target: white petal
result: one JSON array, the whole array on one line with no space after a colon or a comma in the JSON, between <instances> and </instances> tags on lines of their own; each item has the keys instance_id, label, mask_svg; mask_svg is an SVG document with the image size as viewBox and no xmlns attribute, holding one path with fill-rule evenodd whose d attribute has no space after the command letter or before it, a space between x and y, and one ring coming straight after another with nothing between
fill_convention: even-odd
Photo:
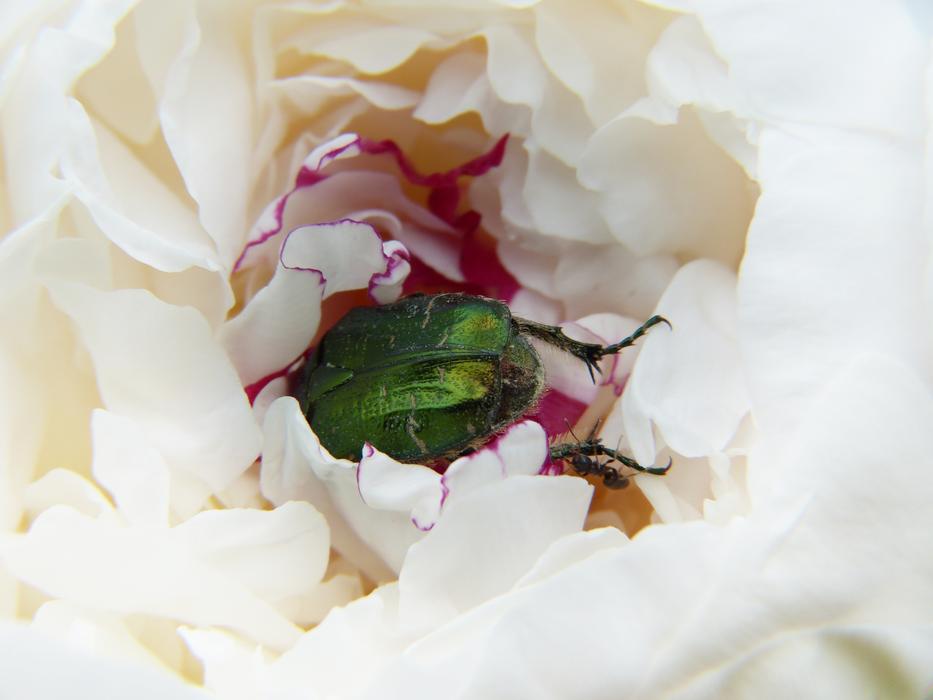
<instances>
[{"instance_id":1,"label":"white petal","mask_svg":"<svg viewBox=\"0 0 933 700\"><path fill-rule=\"evenodd\" d=\"M928 154L931 14L922 1L792 3L746 0L566 0L308 1L301 3L39 2L0 4L0 223L0 315L0 616L35 614L35 631L0 629L0 676L16 695L191 696L197 694L159 664L196 679L191 653L204 663L204 684L221 697L534 697L923 696L933 685L931 670L931 369ZM657 307L674 322L605 365L603 378L619 385L638 356L625 401L602 430L629 436L637 456L676 459L667 478L636 478L663 522L628 540L615 529L579 532L592 489L577 478L534 476L548 449L540 428L521 422L488 448L455 463L444 476L373 453L362 469L323 450L279 376L316 332L321 298L337 290L363 289L381 303L399 295L409 264L402 248L448 278L462 283L457 233L399 187L393 160L372 157L355 134L327 140L346 128L395 138L431 166L483 140L478 124L512 134L502 168L474 181L467 193L520 285L515 310L554 324L574 319L602 340L613 340ZM323 272L328 288L287 284L276 270L284 237L298 228L348 218L376 227L380 236L342 237L282 259ZM589 378L552 373L552 383L593 399ZM320 618L361 593L356 566L369 583L402 578ZM289 499L311 500L326 520L337 556L325 575L328 538L321 515ZM75 643L80 652L33 637L40 630ZM601 505L590 522L624 522ZM264 421L262 466L250 468L260 445L257 421ZM167 528L207 505L225 508ZM91 469L115 503L84 477ZM258 489L280 508L265 512Z\"/></svg>"},{"instance_id":2,"label":"white petal","mask_svg":"<svg viewBox=\"0 0 933 700\"><path fill-rule=\"evenodd\" d=\"M895 148L883 137L803 126L794 135L771 130L762 136L760 163L763 191L749 235L739 286L739 315L743 349L748 358L748 377L760 427L774 437L795 433L817 387L827 383L840 368L840 359L869 349L899 357L912 366L929 368L924 373L930 379L931 339L917 319L929 317L918 290L923 286L928 239L919 216L923 206L921 164L913 148ZM895 244L890 232L898 232Z\"/></svg>"},{"instance_id":3,"label":"white petal","mask_svg":"<svg viewBox=\"0 0 933 700\"><path fill-rule=\"evenodd\" d=\"M109 700L131 697L143 700L207 700L210 696L177 677L136 664L109 660L78 650L58 640L19 624L5 622L0 625L0 675L4 680L4 690L10 697L55 698L74 696L77 688L82 695Z\"/></svg>"},{"instance_id":4,"label":"white petal","mask_svg":"<svg viewBox=\"0 0 933 700\"><path fill-rule=\"evenodd\" d=\"M361 459L357 467L357 482L360 496L365 504L375 509L402 512L411 512L412 524L423 532L433 527L439 515L444 498L441 476L434 470L421 465L400 463L366 443Z\"/></svg>"},{"instance_id":5,"label":"white petal","mask_svg":"<svg viewBox=\"0 0 933 700\"><path fill-rule=\"evenodd\" d=\"M641 343L643 347L618 409L623 413L623 426L637 460L644 464L652 463L655 453L650 421L658 426L667 444L678 453L688 457L706 456L724 449L735 433L740 420L751 407L737 339L735 278L729 270L711 261L697 261L681 268L659 303L658 312L672 322L673 331L663 325L655 327ZM615 422L611 416L607 425Z\"/></svg>"},{"instance_id":6,"label":"white petal","mask_svg":"<svg viewBox=\"0 0 933 700\"><path fill-rule=\"evenodd\" d=\"M703 130L691 116L684 114L677 125L661 125L622 114L597 130L589 141L579 169L579 180L586 186L601 193L597 206L614 237L639 255L684 252L716 258L728 264L735 264L741 256L744 236L754 203L753 192L743 170L710 141Z\"/></svg>"},{"instance_id":7,"label":"white petal","mask_svg":"<svg viewBox=\"0 0 933 700\"><path fill-rule=\"evenodd\" d=\"M535 321L549 325L556 325L562 320L562 309L560 303L528 288L523 287L519 289L509 302L509 308L514 316Z\"/></svg>"},{"instance_id":8,"label":"white petal","mask_svg":"<svg viewBox=\"0 0 933 700\"><path fill-rule=\"evenodd\" d=\"M221 338L237 369L243 384L250 385L293 364L309 346L318 329L322 298L344 291L367 288L376 300L391 301L397 297L410 268L407 262L408 253L404 245L396 241L383 242L371 225L347 219L332 222L305 226L292 230L284 239L273 279L253 296L243 311L223 326ZM295 196L286 201L294 208Z\"/></svg>"},{"instance_id":9,"label":"white petal","mask_svg":"<svg viewBox=\"0 0 933 700\"><path fill-rule=\"evenodd\" d=\"M757 5L751 13L743 0L711 3L704 0L692 3L717 51L730 64L730 74L753 105L770 119L800 123L837 125L855 129L887 131L893 128L916 132L920 127L921 97L916 88L926 62L927 40L905 3L866 3L855 10L844 0L832 0L815 7L808 5Z\"/></svg>"},{"instance_id":10,"label":"white petal","mask_svg":"<svg viewBox=\"0 0 933 700\"><path fill-rule=\"evenodd\" d=\"M329 479L349 482L348 488L357 489L354 464L346 460L335 460L323 449L311 430L295 399L291 397L282 397L271 404L265 416L264 429L265 435L262 458L261 485L263 495L276 505L291 500L309 501L325 518L330 528L332 546L371 579L377 581L387 581L395 578L394 573L364 542L349 524L331 497L324 480ZM405 520L404 525L416 532L409 521Z\"/></svg>"},{"instance_id":11,"label":"white petal","mask_svg":"<svg viewBox=\"0 0 933 700\"><path fill-rule=\"evenodd\" d=\"M357 80L352 78L311 75L303 75L276 81L272 86L286 95L291 102L307 113L313 113L321 109L329 98L351 95L359 95L376 107L392 110L409 108L417 104L420 97L418 93L387 82Z\"/></svg>"},{"instance_id":12,"label":"white petal","mask_svg":"<svg viewBox=\"0 0 933 700\"><path fill-rule=\"evenodd\" d=\"M318 269L323 276L327 296L343 291L366 288L372 275L386 271L386 263L381 240L372 226L348 220L302 227L291 232L283 246L281 254L282 265L295 269Z\"/></svg>"},{"instance_id":13,"label":"white petal","mask_svg":"<svg viewBox=\"0 0 933 700\"><path fill-rule=\"evenodd\" d=\"M27 516L31 521L43 511L57 504L66 505L90 517L98 517L113 512L113 507L105 495L91 482L72 471L60 468L52 470L27 486L23 492L23 505Z\"/></svg>"},{"instance_id":14,"label":"white petal","mask_svg":"<svg viewBox=\"0 0 933 700\"><path fill-rule=\"evenodd\" d=\"M79 80L77 89L81 102L90 107L90 111L99 116L118 133L134 143L147 144L154 136L158 127L158 108L155 94L145 75L139 53L134 23L131 19L117 23L115 29L115 40L112 50ZM114 90L113 85L119 85L121 90Z\"/></svg>"},{"instance_id":15,"label":"white petal","mask_svg":"<svg viewBox=\"0 0 933 700\"><path fill-rule=\"evenodd\" d=\"M170 669L154 654L153 650L144 645L120 616L112 613L83 608L63 600L54 600L45 603L37 610L33 619L32 629L68 642L77 649L101 657L149 666L171 673Z\"/></svg>"},{"instance_id":16,"label":"white petal","mask_svg":"<svg viewBox=\"0 0 933 700\"><path fill-rule=\"evenodd\" d=\"M382 25L369 21L346 22L336 19L329 21L325 20L306 26L293 35L290 42L292 46L306 51L347 61L364 73L376 74L386 72L402 63L423 44L436 38L432 34L413 27Z\"/></svg>"},{"instance_id":17,"label":"white petal","mask_svg":"<svg viewBox=\"0 0 933 700\"><path fill-rule=\"evenodd\" d=\"M382 244L386 268L384 273L376 273L370 278L369 287L370 296L379 304L384 304L396 301L401 295L403 291L403 285L411 270L409 259L410 255L407 249L400 241L390 240Z\"/></svg>"},{"instance_id":18,"label":"white petal","mask_svg":"<svg viewBox=\"0 0 933 700\"><path fill-rule=\"evenodd\" d=\"M301 267L279 265L269 283L257 292L239 314L224 324L219 334L220 339L238 374L243 385L250 385L294 362L309 346L318 328L325 285L324 278L319 270Z\"/></svg>"},{"instance_id":19,"label":"white petal","mask_svg":"<svg viewBox=\"0 0 933 700\"><path fill-rule=\"evenodd\" d=\"M396 177L383 173L351 170L332 174L311 184L301 184L269 205L251 232L249 247L241 253L241 264L253 264L261 255L274 264L278 262L282 235L311 224L330 225L349 218L361 221L400 221L392 226L393 235L426 263L454 281L463 281L456 255L458 238L449 225L408 199L403 193ZM353 138L349 144L340 139L330 142L325 153L308 156L305 167L316 174L316 169L306 165L319 157L325 159L315 167L323 167L337 159L347 159L359 154Z\"/></svg>"},{"instance_id":20,"label":"white petal","mask_svg":"<svg viewBox=\"0 0 933 700\"><path fill-rule=\"evenodd\" d=\"M376 672L392 661L400 640L404 643L406 636L398 634L392 626L384 624L394 619L398 612L398 586L393 583L380 588L365 598L355 601L347 607L334 610L319 626L304 635L295 646L269 665L266 684L284 697L300 697L315 693L323 697L356 696ZM237 656L231 655L233 661L243 654L241 650ZM224 660L220 658L215 660L215 664Z\"/></svg>"},{"instance_id":21,"label":"white petal","mask_svg":"<svg viewBox=\"0 0 933 700\"><path fill-rule=\"evenodd\" d=\"M15 221L23 222L42 212L65 193L68 188L54 175L69 132L67 125L69 114L66 104L73 85L79 76L100 60L113 44L113 28L126 12L131 3L124 0L105 4L82 4L66 15L68 19L48 22L54 26L43 26L29 45L17 68L17 78L5 100L0 123L6 145L4 149L5 167L18 174L3 183L9 191ZM15 32L15 25L7 25L8 29Z\"/></svg>"},{"instance_id":22,"label":"white petal","mask_svg":"<svg viewBox=\"0 0 933 700\"><path fill-rule=\"evenodd\" d=\"M202 512L172 529L172 539L180 545L186 546L200 559L222 574L238 582L266 601L274 605L305 593L321 580L327 565L330 544L327 522L311 505L303 502L289 502L271 511L251 509L231 509Z\"/></svg>"},{"instance_id":23,"label":"white petal","mask_svg":"<svg viewBox=\"0 0 933 700\"><path fill-rule=\"evenodd\" d=\"M535 39L542 58L556 78L582 100L587 112L594 121L601 122L625 109L644 89L644 60L655 34L639 11L619 12L616 6L599 2L581 2L543 3L535 8Z\"/></svg>"},{"instance_id":24,"label":"white petal","mask_svg":"<svg viewBox=\"0 0 933 700\"><path fill-rule=\"evenodd\" d=\"M605 243L612 239L600 208L598 193L579 187L577 171L543 151L530 151L529 156L529 168L522 193L536 230L546 234L592 243ZM598 188L591 184L592 189Z\"/></svg>"},{"instance_id":25,"label":"white petal","mask_svg":"<svg viewBox=\"0 0 933 700\"><path fill-rule=\"evenodd\" d=\"M17 577L51 596L70 600L79 605L126 614L146 614L172 618L196 624L227 626L274 648L288 648L298 636L298 629L238 580L169 530L130 529L88 518L67 507L55 506L38 517L27 534L0 543L0 557Z\"/></svg>"},{"instance_id":26,"label":"white petal","mask_svg":"<svg viewBox=\"0 0 933 700\"><path fill-rule=\"evenodd\" d=\"M193 8L184 12L174 29L183 31L184 44L174 59L166 77L160 112L163 133L189 193L198 204L201 222L213 240L226 267L233 264L247 229L246 210L252 176L253 123L255 107L246 64L231 28L236 15L221 8L205 8L197 14ZM138 16L140 25L146 24L146 17L159 13L143 5ZM218 119L222 119L224 128L217 128Z\"/></svg>"},{"instance_id":27,"label":"white petal","mask_svg":"<svg viewBox=\"0 0 933 700\"><path fill-rule=\"evenodd\" d=\"M95 479L110 492L120 511L131 524L156 526L169 524L169 498L170 492L169 469L162 457L147 441L143 431L130 419L98 409L92 415L92 429L94 453L93 472Z\"/></svg>"},{"instance_id":28,"label":"white petal","mask_svg":"<svg viewBox=\"0 0 933 700\"><path fill-rule=\"evenodd\" d=\"M610 312L628 316L648 318L679 266L672 255L637 256L619 245L592 245L562 241L538 235L529 235L514 243L501 241L497 250L503 263L522 284L560 302L565 312L553 320L535 319L553 324L595 313Z\"/></svg>"},{"instance_id":29,"label":"white petal","mask_svg":"<svg viewBox=\"0 0 933 700\"><path fill-rule=\"evenodd\" d=\"M477 53L460 51L448 57L434 69L423 96L413 114L415 118L431 124L443 123L465 113L476 112L481 116L488 133L492 134L528 131L528 112L520 107L500 102L493 91L486 69L485 57Z\"/></svg>"},{"instance_id":30,"label":"white petal","mask_svg":"<svg viewBox=\"0 0 933 700\"><path fill-rule=\"evenodd\" d=\"M178 632L188 645L192 652L201 662L204 667L204 686L219 697L234 700L250 700L262 697L266 687L265 661L260 650L244 643L236 637L221 630L209 630L182 628Z\"/></svg>"},{"instance_id":31,"label":"white petal","mask_svg":"<svg viewBox=\"0 0 933 700\"><path fill-rule=\"evenodd\" d=\"M476 489L446 506L444 516L426 538L411 547L399 577L400 614L404 625L435 625L509 589L554 539L581 529L593 488L583 480L569 477L514 477ZM472 575L464 577L463 562L467 551Z\"/></svg>"},{"instance_id":32,"label":"white petal","mask_svg":"<svg viewBox=\"0 0 933 700\"><path fill-rule=\"evenodd\" d=\"M486 29L484 33L488 47L488 74L490 82L500 98L507 103L518 104L536 105L541 102L546 85L547 77L539 58L531 47L530 37L522 35L521 31L513 26L504 24Z\"/></svg>"},{"instance_id":33,"label":"white petal","mask_svg":"<svg viewBox=\"0 0 933 700\"><path fill-rule=\"evenodd\" d=\"M559 575L563 570L573 566L591 556L604 550L616 549L624 545L629 539L616 527L605 527L599 529L573 533L555 541L549 547L528 571L516 584L516 588L530 585L546 579L552 575Z\"/></svg>"},{"instance_id":34,"label":"white petal","mask_svg":"<svg viewBox=\"0 0 933 700\"><path fill-rule=\"evenodd\" d=\"M21 518L23 508L29 508L29 502L24 489L33 477L37 459L42 445L42 422L38 417L43 415L45 408L43 398L35 388L41 385L41 368L24 370L24 365L16 355L4 347L0 349L0 381L5 388L0 401L0 450L3 466L0 470L0 529L15 529ZM11 331L17 330L17 325L12 323L5 326ZM9 316L4 313L4 321L9 321Z\"/></svg>"},{"instance_id":35,"label":"white petal","mask_svg":"<svg viewBox=\"0 0 933 700\"><path fill-rule=\"evenodd\" d=\"M398 510L374 510L364 501L355 477L356 469L348 471L333 471L325 481L329 497L360 539L386 564L395 572L399 570L406 554L412 544L424 536L424 528L429 528L440 499L439 487L434 498L427 496L417 499L418 506L413 509L408 500L400 501ZM421 496L425 485L423 476L412 475L414 495ZM404 485L399 491L404 493L408 490ZM419 517L425 521L420 523Z\"/></svg>"},{"instance_id":36,"label":"white petal","mask_svg":"<svg viewBox=\"0 0 933 700\"><path fill-rule=\"evenodd\" d=\"M221 264L211 242L200 227L193 212L188 209L103 125L93 123L78 102L72 101L67 105L69 146L62 163L63 174L107 237L128 254L149 266L165 272L177 272L195 265L212 271L220 270Z\"/></svg>"},{"instance_id":37,"label":"white petal","mask_svg":"<svg viewBox=\"0 0 933 700\"><path fill-rule=\"evenodd\" d=\"M140 289L101 292L77 283L50 282L49 287L55 304L73 318L95 364L100 392L108 410L135 420L169 464L203 481L213 489L222 489L251 464L259 451L260 435L239 382L228 360L212 338L204 318L192 309L166 305Z\"/></svg>"},{"instance_id":38,"label":"white petal","mask_svg":"<svg viewBox=\"0 0 933 700\"><path fill-rule=\"evenodd\" d=\"M442 480L445 491L445 504L451 497L455 500L482 486L497 482L511 476L539 474L548 457L547 446L547 437L543 428L535 421L523 421L512 426L502 435L473 454L461 457L450 464Z\"/></svg>"},{"instance_id":39,"label":"white petal","mask_svg":"<svg viewBox=\"0 0 933 700\"><path fill-rule=\"evenodd\" d=\"M424 633L489 598L506 593L549 546L580 527L592 490L583 480L563 478L516 477L473 491L455 503L433 531L410 551L400 583L382 587L369 596L333 613L319 626L306 634L294 648L268 667L270 685L285 693L353 694L368 698L367 687L373 692L385 674L406 669L401 649L419 656L418 670L428 671L459 644L431 648L435 633L412 645ZM441 676L433 676L439 685L397 684L397 688L425 698L442 686L450 690ZM464 576L462 553L468 550L471 560L470 576ZM588 552L598 551L600 536L588 536ZM468 662L457 673L470 670ZM453 628L471 634L455 623Z\"/></svg>"},{"instance_id":40,"label":"white petal","mask_svg":"<svg viewBox=\"0 0 933 700\"><path fill-rule=\"evenodd\" d=\"M765 687L778 696L872 698L899 694L903 697L921 697L933 681L933 673L927 672L925 660L933 650L933 630L927 625L906 626L899 630L873 625L840 626L830 629L812 629L792 630L755 650L753 655L726 666L721 673L703 678L677 698L723 697L741 693L749 687ZM788 669L799 669L800 673L789 673Z\"/></svg>"},{"instance_id":41,"label":"white petal","mask_svg":"<svg viewBox=\"0 0 933 700\"><path fill-rule=\"evenodd\" d=\"M673 21L653 48L649 59L647 75L653 97L678 108L686 103L703 107L698 115L710 136L744 167L750 177L757 173L756 122L750 119L754 111L747 102L744 94L730 78L729 66L715 51L697 18L693 16L682 16ZM661 109L660 105L649 105L642 103L632 112L647 115L649 109ZM676 121L676 115L673 111L665 122L670 123Z\"/></svg>"},{"instance_id":42,"label":"white petal","mask_svg":"<svg viewBox=\"0 0 933 700\"><path fill-rule=\"evenodd\" d=\"M263 424L268 410L274 401L284 396L289 395L289 382L287 376L282 376L274 379L265 385L255 397L253 405L253 409L257 424Z\"/></svg>"},{"instance_id":43,"label":"white petal","mask_svg":"<svg viewBox=\"0 0 933 700\"><path fill-rule=\"evenodd\" d=\"M350 575L338 574L313 586L308 586L301 593L277 602L276 607L291 620L305 628L321 623L333 609L347 605L363 596L362 582L359 574Z\"/></svg>"}]
</instances>

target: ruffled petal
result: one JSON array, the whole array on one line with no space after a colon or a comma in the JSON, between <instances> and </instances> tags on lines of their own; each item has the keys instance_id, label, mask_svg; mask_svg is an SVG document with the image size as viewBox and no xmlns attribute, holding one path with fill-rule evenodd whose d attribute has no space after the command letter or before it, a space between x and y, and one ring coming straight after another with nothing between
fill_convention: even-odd
<instances>
[{"instance_id":1,"label":"ruffled petal","mask_svg":"<svg viewBox=\"0 0 933 700\"><path fill-rule=\"evenodd\" d=\"M449 466L442 479L445 504L448 499L457 500L474 490L488 484L514 476L539 474L548 459L547 437L541 425L534 421L529 420L514 424L501 435L477 452L457 459Z\"/></svg>"},{"instance_id":2,"label":"ruffled petal","mask_svg":"<svg viewBox=\"0 0 933 700\"><path fill-rule=\"evenodd\" d=\"M371 579L377 581L389 581L395 576L385 562L368 547L352 527L330 495L327 481L335 481L343 488L359 496L353 463L346 460L336 460L327 453L311 430L296 401L291 397L283 397L273 402L266 413L263 428L265 433L261 473L261 487L264 497L276 505L292 500L303 500L312 504L324 516L330 527L332 546ZM406 520L406 526L418 534L418 531Z\"/></svg>"},{"instance_id":3,"label":"ruffled petal","mask_svg":"<svg viewBox=\"0 0 933 700\"><path fill-rule=\"evenodd\" d=\"M217 346L203 317L192 309L167 305L143 290L99 291L78 283L49 282L53 302L73 319L95 366L99 390L107 409L137 421L149 441L172 466L186 473L202 484L202 499L211 489L222 490L251 464L260 451L260 433L252 418L246 397L226 355Z\"/></svg>"},{"instance_id":4,"label":"ruffled petal","mask_svg":"<svg viewBox=\"0 0 933 700\"><path fill-rule=\"evenodd\" d=\"M162 455L148 443L145 434L133 420L102 410L95 410L92 416L92 430L94 449L93 473L95 480L110 492L118 509L130 524L145 526L167 526L169 522L170 492L170 471Z\"/></svg>"},{"instance_id":5,"label":"ruffled petal","mask_svg":"<svg viewBox=\"0 0 933 700\"><path fill-rule=\"evenodd\" d=\"M367 442L363 447L362 457L357 466L356 476L360 497L365 504L375 509L401 512L410 511L412 524L418 529L424 531L430 530L436 522L445 499L444 486L438 474L430 468L415 464L403 464L380 452Z\"/></svg>"},{"instance_id":6,"label":"ruffled petal","mask_svg":"<svg viewBox=\"0 0 933 700\"><path fill-rule=\"evenodd\" d=\"M171 618L196 624L229 626L259 643L282 650L292 645L300 631L272 606L277 601L269 592L269 584L257 585L256 573L275 559L263 554L264 545L250 551L241 547L255 525L242 520L252 518L280 522L266 546L275 545L274 538L289 543L283 560L291 571L308 556L306 542L300 539L302 525L282 519L289 509L267 513L230 510L199 514L188 525L196 534L199 521L219 519L227 526L237 556L227 561L224 557L225 542L212 543L209 548L189 539L184 530L154 530L150 528L125 528L113 523L92 519L64 506L55 506L39 515L27 534L3 541L0 558L14 575L50 596L70 600L84 606L127 614L145 614ZM318 514L307 504L294 504L292 511L303 510L311 519L311 532L320 528ZM293 574L271 569L261 575L294 582ZM237 558L244 554L251 559L243 567Z\"/></svg>"},{"instance_id":7,"label":"ruffled petal","mask_svg":"<svg viewBox=\"0 0 933 700\"><path fill-rule=\"evenodd\" d=\"M0 626L0 672L4 680L4 689L13 697L53 698L72 696L78 687L82 693L102 698L138 698L142 700L206 700L211 696L179 678L158 668L146 668L137 663L107 659L19 623L3 622Z\"/></svg>"},{"instance_id":8,"label":"ruffled petal","mask_svg":"<svg viewBox=\"0 0 933 700\"><path fill-rule=\"evenodd\" d=\"M798 651L809 648L821 659L820 687L834 695L852 688L856 675L863 688L903 687L908 693L919 692L931 678L921 659L929 645L929 619L918 619L915 603L930 596L921 562L927 524L916 519L914 506L930 497L928 481L919 477L931 440L921 426L932 418L933 402L908 368L872 355L851 368L851 374L835 383L811 418L811 430L792 442L797 468L779 475L786 498L775 498L774 484L761 484L763 509L722 529L701 523L650 528L631 541L594 539L595 533L581 533L556 540L541 555L538 572L498 596L488 591L483 605L471 608L457 581L435 579L437 568L417 569L415 552L443 559L446 553L426 547L445 527L446 519L415 549L401 574L399 588L416 571L436 588L422 591L414 612L425 611L423 600L435 601L420 618L435 631L406 647L391 664L373 656L383 670L367 679L365 697L397 693L424 694L441 686L464 695L481 695L496 687L542 690L554 696L597 695L606 687L648 696L713 697L765 676L788 690L798 687L799 673L811 667L813 657ZM894 638L871 621L895 618L904 613L915 623ZM334 639L348 631L336 621L305 636ZM374 619L384 613L373 600L356 611ZM871 477L890 464L903 465L880 480ZM470 521L474 530L489 518L489 509ZM455 617L452 623L438 627L426 621ZM536 480L539 484L580 483L574 480ZM909 524L889 514L912 512ZM567 647L583 651L573 655L551 653ZM834 409L841 400L850 408L844 416ZM553 569L553 559L568 561L567 567ZM758 460L754 465L768 473L777 473ZM857 544L839 549L840 537ZM472 532L460 533L461 541L471 542ZM852 376L871 377L869 381L852 382ZM618 635L620 619L627 633Z\"/></svg>"},{"instance_id":9,"label":"ruffled petal","mask_svg":"<svg viewBox=\"0 0 933 700\"><path fill-rule=\"evenodd\" d=\"M374 3L314 0L300 4L6 3L0 52L0 223L0 323L0 616L34 619L27 635L0 629L0 675L23 693L68 694L54 682L102 693L97 673L113 675L115 695L187 696L177 678L194 678L221 697L721 697L733 695L922 696L930 687L929 428L931 424L927 148L930 14L917 3L796 5L728 0L634 2L502 0ZM673 322L603 364L596 385L578 360L544 351L549 388L531 421L520 421L441 473L367 449L360 465L327 454L287 390L312 341L352 304L390 302L404 292L445 290L497 296L523 316L602 344L619 339L656 311ZM644 462L674 460L666 477L634 476L638 489L596 490L548 462L548 441L579 418L579 433L608 410L599 435ZM63 649L32 633L68 639Z\"/></svg>"},{"instance_id":10,"label":"ruffled petal","mask_svg":"<svg viewBox=\"0 0 933 700\"><path fill-rule=\"evenodd\" d=\"M637 459L646 463L652 462L656 453L651 425L656 425L668 446L685 457L707 456L725 449L735 434L740 421L751 408L739 348L736 343L737 328L735 278L730 271L712 261L698 261L682 267L659 303L658 311L667 318L676 320L673 328L657 327L643 340L641 353L616 414L610 415L607 425L622 417L622 426ZM710 395L717 397L714 404L709 399Z\"/></svg>"},{"instance_id":11,"label":"ruffled petal","mask_svg":"<svg viewBox=\"0 0 933 700\"><path fill-rule=\"evenodd\" d=\"M164 18L152 17L159 12L144 7L138 16L138 27L153 21L146 32L164 26L170 17L176 23L168 35L180 43L161 76L160 121L165 140L189 194L198 204L199 219L216 246L225 268L235 260L248 227L247 206L253 177L252 168L256 107L243 56L230 31L237 15L217 8L196 12L193 7L177 6ZM147 44L150 51L148 57L155 65L155 54L163 52ZM223 114L224 129L217 128L218 114Z\"/></svg>"},{"instance_id":12,"label":"ruffled petal","mask_svg":"<svg viewBox=\"0 0 933 700\"><path fill-rule=\"evenodd\" d=\"M580 528L592 490L583 480L564 478L545 479L522 476L490 483L465 495L455 503L429 534L409 551L399 583L378 589L373 594L331 614L320 626L309 632L288 652L267 664L252 654L252 676L265 685L278 688L283 692L350 693L364 697L375 691L378 678L394 677L405 668L397 654L406 646L416 659L429 650L438 625L472 611L484 601L508 593L547 547ZM245 650L217 634L195 640L194 648L208 664L208 674L247 658ZM460 552L465 545L473 553L472 576L464 576ZM439 659L452 651L451 645L445 644L434 649ZM427 686L407 685L408 692L425 694ZM586 545L591 553L600 546Z\"/></svg>"}]
</instances>

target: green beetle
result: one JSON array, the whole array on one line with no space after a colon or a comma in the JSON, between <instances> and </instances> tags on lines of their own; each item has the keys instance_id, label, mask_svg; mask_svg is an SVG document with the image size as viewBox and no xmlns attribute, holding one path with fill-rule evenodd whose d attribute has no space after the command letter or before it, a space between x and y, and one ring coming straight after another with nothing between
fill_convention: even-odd
<instances>
[{"instance_id":1,"label":"green beetle","mask_svg":"<svg viewBox=\"0 0 933 700\"><path fill-rule=\"evenodd\" d=\"M408 296L386 306L353 308L324 336L306 366L295 394L312 429L332 456L359 461L364 441L398 460L420 462L455 458L482 445L502 430L533 411L546 386L542 362L528 338L535 337L583 360L593 377L599 360L634 344L651 327L667 320L655 315L624 340L606 347L569 339L561 329L514 317L505 303L478 296L452 293ZM639 471L663 475L670 467L644 467L590 436L586 440L550 446L551 461L567 460L578 473L599 475L607 486L619 488L628 483L611 464L612 460ZM597 457L606 456L610 460L602 464Z\"/></svg>"}]
</instances>

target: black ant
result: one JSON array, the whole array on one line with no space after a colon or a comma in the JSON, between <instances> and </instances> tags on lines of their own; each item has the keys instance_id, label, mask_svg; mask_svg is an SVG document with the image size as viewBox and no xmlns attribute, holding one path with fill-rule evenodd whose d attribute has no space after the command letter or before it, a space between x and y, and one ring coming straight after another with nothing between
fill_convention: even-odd
<instances>
[{"instance_id":1,"label":"black ant","mask_svg":"<svg viewBox=\"0 0 933 700\"><path fill-rule=\"evenodd\" d=\"M590 475L600 477L607 488L621 489L629 486L631 474L626 475L610 464L616 462L637 472L658 475L665 475L671 467L671 460L663 467L646 467L619 452L618 447L614 449L606 447L596 435L599 425L598 421L584 441L578 438L568 424L568 430L576 442L557 445L550 447L550 458L553 462L562 460L568 462L575 472L582 476ZM599 456L610 457L606 462L600 462Z\"/></svg>"}]
</instances>

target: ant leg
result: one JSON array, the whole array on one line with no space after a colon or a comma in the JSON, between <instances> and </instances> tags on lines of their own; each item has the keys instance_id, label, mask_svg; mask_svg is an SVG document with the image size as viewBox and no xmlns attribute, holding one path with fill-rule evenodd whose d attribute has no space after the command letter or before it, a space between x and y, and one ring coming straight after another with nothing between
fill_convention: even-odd
<instances>
[{"instance_id":1,"label":"ant leg","mask_svg":"<svg viewBox=\"0 0 933 700\"><path fill-rule=\"evenodd\" d=\"M630 479L626 476L621 474L616 468L604 465L603 466L602 478L604 486L611 489L625 489L630 483Z\"/></svg>"},{"instance_id":2,"label":"ant leg","mask_svg":"<svg viewBox=\"0 0 933 700\"><path fill-rule=\"evenodd\" d=\"M554 346L563 351L576 357L585 363L591 376L591 380L595 383L595 373L602 373L597 363L605 356L615 354L626 348L631 346L652 327L660 323L665 323L672 329L671 323L661 316L655 315L650 318L626 338L616 343L605 346L573 340L567 336L561 328L547 325L515 317L513 319L519 333L523 333L537 338Z\"/></svg>"},{"instance_id":3,"label":"ant leg","mask_svg":"<svg viewBox=\"0 0 933 700\"><path fill-rule=\"evenodd\" d=\"M601 463L598 458L588 456L580 454L577 454L567 459L571 466L578 475L585 476L590 475L600 477L607 488L616 489L621 489L627 487L630 482L628 477L621 474L616 468L609 466L611 460L605 463Z\"/></svg>"},{"instance_id":4,"label":"ant leg","mask_svg":"<svg viewBox=\"0 0 933 700\"><path fill-rule=\"evenodd\" d=\"M552 461L567 460L573 465L576 458L591 458L601 456L605 456L636 471L660 476L666 474L670 468L672 463L670 459L665 467L643 466L633 459L622 454L617 450L604 446L599 439L590 437L586 440L576 443L567 443L550 446L550 457ZM598 460L589 460L594 461L598 464Z\"/></svg>"},{"instance_id":5,"label":"ant leg","mask_svg":"<svg viewBox=\"0 0 933 700\"><path fill-rule=\"evenodd\" d=\"M595 447L599 454L610 457L611 459L639 472L662 476L668 472L672 464L671 458L664 467L651 466L647 467L641 465L633 459L626 456L614 449L606 447L599 442Z\"/></svg>"}]
</instances>

